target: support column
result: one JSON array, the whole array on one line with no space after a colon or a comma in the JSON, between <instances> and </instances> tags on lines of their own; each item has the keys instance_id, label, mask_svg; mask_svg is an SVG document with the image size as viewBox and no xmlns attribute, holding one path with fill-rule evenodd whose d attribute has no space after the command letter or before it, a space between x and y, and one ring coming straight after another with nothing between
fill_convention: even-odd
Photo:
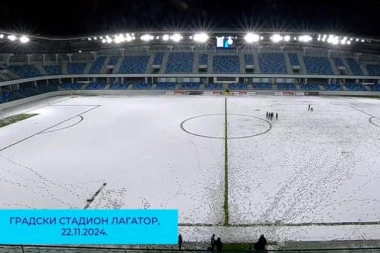
<instances>
[{"instance_id":1,"label":"support column","mask_svg":"<svg viewBox=\"0 0 380 253\"><path fill-rule=\"evenodd\" d=\"M56 65L58 65L58 54L56 54Z\"/></svg>"},{"instance_id":2,"label":"support column","mask_svg":"<svg viewBox=\"0 0 380 253\"><path fill-rule=\"evenodd\" d=\"M97 57L97 53L98 52L94 51L89 52L93 55L93 60L95 61Z\"/></svg>"},{"instance_id":3,"label":"support column","mask_svg":"<svg viewBox=\"0 0 380 253\"><path fill-rule=\"evenodd\" d=\"M30 61L31 63L30 59L32 56L32 54L27 54L27 64L30 65Z\"/></svg>"},{"instance_id":4,"label":"support column","mask_svg":"<svg viewBox=\"0 0 380 253\"><path fill-rule=\"evenodd\" d=\"M167 46L167 47L172 54L173 46Z\"/></svg>"},{"instance_id":5,"label":"support column","mask_svg":"<svg viewBox=\"0 0 380 253\"><path fill-rule=\"evenodd\" d=\"M6 66L9 66L10 64L10 58L14 56L14 54L9 54L5 55L6 59L5 57Z\"/></svg>"},{"instance_id":6,"label":"support column","mask_svg":"<svg viewBox=\"0 0 380 253\"><path fill-rule=\"evenodd\" d=\"M45 58L46 56L47 55L43 54L42 55L43 66L47 65L46 64Z\"/></svg>"},{"instance_id":7,"label":"support column","mask_svg":"<svg viewBox=\"0 0 380 253\"><path fill-rule=\"evenodd\" d=\"M146 52L146 54L149 54L150 48L150 46L144 46L144 48Z\"/></svg>"},{"instance_id":8,"label":"support column","mask_svg":"<svg viewBox=\"0 0 380 253\"><path fill-rule=\"evenodd\" d=\"M120 48L119 50L121 53L122 57L126 56L125 55L125 48Z\"/></svg>"},{"instance_id":9,"label":"support column","mask_svg":"<svg viewBox=\"0 0 380 253\"><path fill-rule=\"evenodd\" d=\"M355 53L355 57L356 61L359 61L359 58L362 53Z\"/></svg>"},{"instance_id":10,"label":"support column","mask_svg":"<svg viewBox=\"0 0 380 253\"><path fill-rule=\"evenodd\" d=\"M72 55L74 54L67 54L67 55L69 59L70 64L72 61Z\"/></svg>"}]
</instances>

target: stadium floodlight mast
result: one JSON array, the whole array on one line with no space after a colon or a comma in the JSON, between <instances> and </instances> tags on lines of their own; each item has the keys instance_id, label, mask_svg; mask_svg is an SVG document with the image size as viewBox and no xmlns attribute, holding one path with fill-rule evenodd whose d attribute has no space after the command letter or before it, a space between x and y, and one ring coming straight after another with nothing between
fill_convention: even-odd
<instances>
[{"instance_id":1,"label":"stadium floodlight mast","mask_svg":"<svg viewBox=\"0 0 380 253\"><path fill-rule=\"evenodd\" d=\"M173 40L175 42L179 42L182 38L183 37L179 34L177 33L175 34L170 37L172 41Z\"/></svg>"},{"instance_id":2,"label":"stadium floodlight mast","mask_svg":"<svg viewBox=\"0 0 380 253\"><path fill-rule=\"evenodd\" d=\"M260 36L257 34L251 33L247 33L244 38L247 43L259 42L258 41L260 40Z\"/></svg>"},{"instance_id":3,"label":"stadium floodlight mast","mask_svg":"<svg viewBox=\"0 0 380 253\"><path fill-rule=\"evenodd\" d=\"M30 40L27 36L23 35L24 36L21 36L19 40L20 40L20 42L24 44L29 42Z\"/></svg>"},{"instance_id":4,"label":"stadium floodlight mast","mask_svg":"<svg viewBox=\"0 0 380 253\"><path fill-rule=\"evenodd\" d=\"M195 34L193 37L193 40L200 43L205 43L209 38L209 36L205 33L197 33L199 34Z\"/></svg>"}]
</instances>

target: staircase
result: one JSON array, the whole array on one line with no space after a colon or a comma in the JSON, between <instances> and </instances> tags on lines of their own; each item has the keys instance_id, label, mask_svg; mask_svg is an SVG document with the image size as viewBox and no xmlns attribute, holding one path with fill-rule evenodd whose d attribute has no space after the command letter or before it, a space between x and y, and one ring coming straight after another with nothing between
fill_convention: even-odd
<instances>
[{"instance_id":1,"label":"staircase","mask_svg":"<svg viewBox=\"0 0 380 253\"><path fill-rule=\"evenodd\" d=\"M12 80L17 79L21 79L17 74L8 69L7 68L6 73Z\"/></svg>"},{"instance_id":2,"label":"staircase","mask_svg":"<svg viewBox=\"0 0 380 253\"><path fill-rule=\"evenodd\" d=\"M163 58L161 66L159 73L160 74L165 74L166 72L167 63L168 63L169 52L165 52Z\"/></svg>"},{"instance_id":3,"label":"staircase","mask_svg":"<svg viewBox=\"0 0 380 253\"><path fill-rule=\"evenodd\" d=\"M259 56L258 52L253 52L254 64L254 72L255 74L259 74L261 73L259 61Z\"/></svg>"},{"instance_id":4,"label":"staircase","mask_svg":"<svg viewBox=\"0 0 380 253\"><path fill-rule=\"evenodd\" d=\"M110 60L110 57L106 57L106 58L100 72L101 74L106 72L105 69L106 71L106 66L107 66Z\"/></svg>"},{"instance_id":5,"label":"staircase","mask_svg":"<svg viewBox=\"0 0 380 253\"><path fill-rule=\"evenodd\" d=\"M245 73L245 63L244 54L239 54L240 71L240 73Z\"/></svg>"},{"instance_id":6,"label":"staircase","mask_svg":"<svg viewBox=\"0 0 380 253\"><path fill-rule=\"evenodd\" d=\"M345 68L346 68L346 73L349 75L353 75L353 74L347 63L346 59L344 58L342 58L343 63Z\"/></svg>"},{"instance_id":7,"label":"staircase","mask_svg":"<svg viewBox=\"0 0 380 253\"><path fill-rule=\"evenodd\" d=\"M89 73L89 72L91 68L94 63L87 63L83 73L85 74Z\"/></svg>"},{"instance_id":8,"label":"staircase","mask_svg":"<svg viewBox=\"0 0 380 253\"><path fill-rule=\"evenodd\" d=\"M120 68L124 59L124 57L120 57L117 62L113 70L114 75L115 74L119 73Z\"/></svg>"},{"instance_id":9,"label":"staircase","mask_svg":"<svg viewBox=\"0 0 380 253\"><path fill-rule=\"evenodd\" d=\"M62 74L64 75L68 75L68 68L67 70L68 63L67 62L63 62L62 65Z\"/></svg>"},{"instance_id":10,"label":"staircase","mask_svg":"<svg viewBox=\"0 0 380 253\"><path fill-rule=\"evenodd\" d=\"M209 53L208 56L208 62L207 69L207 73L210 74L213 72L213 60L215 53Z\"/></svg>"},{"instance_id":11,"label":"staircase","mask_svg":"<svg viewBox=\"0 0 380 253\"><path fill-rule=\"evenodd\" d=\"M328 59L333 71L334 75L339 75L339 71L332 58L330 58Z\"/></svg>"},{"instance_id":12,"label":"staircase","mask_svg":"<svg viewBox=\"0 0 380 253\"><path fill-rule=\"evenodd\" d=\"M48 74L43 67L44 66L38 65L34 65L39 71L41 74L42 75L48 75Z\"/></svg>"},{"instance_id":13,"label":"staircase","mask_svg":"<svg viewBox=\"0 0 380 253\"><path fill-rule=\"evenodd\" d=\"M305 64L303 58L302 53L298 52L297 55L300 65L300 73L303 74L307 74L307 72Z\"/></svg>"},{"instance_id":14,"label":"staircase","mask_svg":"<svg viewBox=\"0 0 380 253\"><path fill-rule=\"evenodd\" d=\"M290 74L294 74L292 65L290 61L289 56L287 53L284 53L284 57L286 65L287 73Z\"/></svg>"},{"instance_id":15,"label":"staircase","mask_svg":"<svg viewBox=\"0 0 380 253\"><path fill-rule=\"evenodd\" d=\"M198 73L199 59L199 54L197 51L194 55L194 60L193 69L193 73Z\"/></svg>"},{"instance_id":16,"label":"staircase","mask_svg":"<svg viewBox=\"0 0 380 253\"><path fill-rule=\"evenodd\" d=\"M155 53L151 53L149 56L149 59L147 65L148 63L147 68L146 74L147 73L149 74L152 73L152 66L154 61Z\"/></svg>"}]
</instances>

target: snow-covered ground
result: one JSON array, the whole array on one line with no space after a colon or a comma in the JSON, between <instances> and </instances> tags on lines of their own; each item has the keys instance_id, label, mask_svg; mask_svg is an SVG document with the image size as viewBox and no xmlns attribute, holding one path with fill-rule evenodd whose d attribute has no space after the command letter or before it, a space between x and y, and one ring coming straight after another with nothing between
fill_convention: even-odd
<instances>
[{"instance_id":1,"label":"snow-covered ground","mask_svg":"<svg viewBox=\"0 0 380 253\"><path fill-rule=\"evenodd\" d=\"M253 240L263 232L270 241L299 240L364 239L380 239L380 225L364 225L304 226L305 223L371 222L380 220L380 156L380 100L369 99L306 97L281 97L267 96L228 98L228 147L229 211L230 223L242 227L201 226L205 224L218 225L224 221L224 97L174 97L160 96L156 97L59 97L41 101L15 109L13 113L28 111L39 115L0 129L0 208L84 208L86 201L106 182L106 186L89 208L179 208L180 223L199 225L180 227L184 240L209 240L210 234L215 233L226 240L241 241ZM267 122L265 118L266 111L279 112L279 120ZM308 112L307 108L311 103L315 112ZM278 226L267 226L279 222L283 224Z\"/></svg>"}]
</instances>

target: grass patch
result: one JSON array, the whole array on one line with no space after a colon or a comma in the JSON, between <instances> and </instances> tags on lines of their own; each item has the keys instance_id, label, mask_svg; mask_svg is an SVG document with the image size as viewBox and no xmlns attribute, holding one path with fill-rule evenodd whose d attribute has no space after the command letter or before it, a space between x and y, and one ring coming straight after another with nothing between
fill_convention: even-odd
<instances>
[{"instance_id":1,"label":"grass patch","mask_svg":"<svg viewBox=\"0 0 380 253\"><path fill-rule=\"evenodd\" d=\"M26 119L37 115L39 114L20 114L12 116L0 120L0 128L5 126L10 125L12 124Z\"/></svg>"},{"instance_id":2,"label":"grass patch","mask_svg":"<svg viewBox=\"0 0 380 253\"><path fill-rule=\"evenodd\" d=\"M224 138L225 148L224 175L225 188L224 195L224 206L223 204L224 212L224 224L225 226L229 226L229 219L228 200L228 141L227 143L228 138L227 129L228 131L227 122L227 98L225 98L225 118L224 127L225 133Z\"/></svg>"}]
</instances>

